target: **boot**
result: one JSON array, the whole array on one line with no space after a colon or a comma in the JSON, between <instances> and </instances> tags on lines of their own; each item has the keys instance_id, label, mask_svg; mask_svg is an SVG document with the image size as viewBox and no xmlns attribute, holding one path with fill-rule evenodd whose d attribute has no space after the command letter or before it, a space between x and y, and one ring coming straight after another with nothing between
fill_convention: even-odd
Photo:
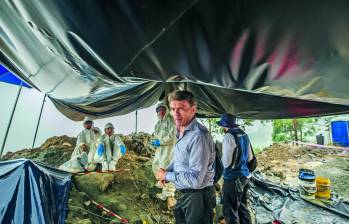
<instances>
[{"instance_id":1,"label":"boot","mask_svg":"<svg viewBox=\"0 0 349 224\"><path fill-rule=\"evenodd\" d=\"M89 163L86 168L87 171L92 172L90 171L95 171L97 166L95 163Z\"/></svg>"},{"instance_id":2,"label":"boot","mask_svg":"<svg viewBox=\"0 0 349 224\"><path fill-rule=\"evenodd\" d=\"M112 160L109 162L109 171L115 171L116 169L116 161Z\"/></svg>"},{"instance_id":3,"label":"boot","mask_svg":"<svg viewBox=\"0 0 349 224\"><path fill-rule=\"evenodd\" d=\"M102 172L105 172L109 170L109 163L107 161L103 161L102 164Z\"/></svg>"}]
</instances>

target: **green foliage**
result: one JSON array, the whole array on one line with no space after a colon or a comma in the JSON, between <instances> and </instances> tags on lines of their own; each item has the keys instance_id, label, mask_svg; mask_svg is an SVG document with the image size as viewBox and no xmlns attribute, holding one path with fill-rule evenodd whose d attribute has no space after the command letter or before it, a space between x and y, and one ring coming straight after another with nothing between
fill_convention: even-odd
<instances>
[{"instance_id":1,"label":"green foliage","mask_svg":"<svg viewBox=\"0 0 349 224\"><path fill-rule=\"evenodd\" d=\"M245 130L247 126L253 126L255 121L257 120L247 119L239 119L238 122L241 126L242 129ZM272 121L269 120L260 120L261 124L264 126L268 124L268 123Z\"/></svg>"},{"instance_id":2,"label":"green foliage","mask_svg":"<svg viewBox=\"0 0 349 224\"><path fill-rule=\"evenodd\" d=\"M274 120L273 123L273 129L272 138L273 142L288 142L292 141L293 136L292 133L293 128L292 125L292 120L286 120L283 119L279 120Z\"/></svg>"},{"instance_id":3,"label":"green foliage","mask_svg":"<svg viewBox=\"0 0 349 224\"><path fill-rule=\"evenodd\" d=\"M298 141L302 141L306 139L306 137L313 135L317 130L316 125L318 118L302 118L298 119L284 119L274 120L273 123L273 129L272 138L273 142L285 142Z\"/></svg>"},{"instance_id":4,"label":"green foliage","mask_svg":"<svg viewBox=\"0 0 349 224\"><path fill-rule=\"evenodd\" d=\"M217 125L217 122L221 119L219 118L206 118L208 119L203 119L201 120L203 123L209 130L212 135L212 136L217 137L223 135L224 135L224 133L223 128Z\"/></svg>"},{"instance_id":5,"label":"green foliage","mask_svg":"<svg viewBox=\"0 0 349 224\"><path fill-rule=\"evenodd\" d=\"M202 121L204 124L209 130L213 136L215 136L224 135L224 131L223 131L222 127L221 127L216 123L221 119L219 118L208 118L206 119L202 119ZM246 126L252 126L254 122L254 120L250 119L241 119L237 122L241 125L242 130L246 128Z\"/></svg>"},{"instance_id":6,"label":"green foliage","mask_svg":"<svg viewBox=\"0 0 349 224\"><path fill-rule=\"evenodd\" d=\"M223 128L218 125L217 122L221 119L219 118L204 118L206 119L201 119L202 123L207 127L213 136L225 135L224 134ZM255 120L249 119L238 119L237 123L240 124L241 129L245 130L247 126L253 126ZM272 122L268 120L263 120L265 121L261 121L263 125L265 125L269 122Z\"/></svg>"},{"instance_id":7,"label":"green foliage","mask_svg":"<svg viewBox=\"0 0 349 224\"><path fill-rule=\"evenodd\" d=\"M241 119L241 120L243 123L243 125L248 126L252 126L254 121L255 120L249 119Z\"/></svg>"},{"instance_id":8,"label":"green foliage","mask_svg":"<svg viewBox=\"0 0 349 224\"><path fill-rule=\"evenodd\" d=\"M253 151L255 155L256 155L262 152L264 149L260 147L253 147Z\"/></svg>"},{"instance_id":9,"label":"green foliage","mask_svg":"<svg viewBox=\"0 0 349 224\"><path fill-rule=\"evenodd\" d=\"M217 122L221 119L219 118L208 118L206 119L201 119L202 123L208 128L210 132L214 137L223 136L224 134L223 128L217 125ZM255 120L249 119L238 119L237 123L241 125L239 126L244 130L245 130L247 126L253 126ZM271 121L262 121L263 126L264 125Z\"/></svg>"},{"instance_id":10,"label":"green foliage","mask_svg":"<svg viewBox=\"0 0 349 224\"><path fill-rule=\"evenodd\" d=\"M245 130L247 126L253 126L254 120L250 119L240 119L238 123L242 126L240 127Z\"/></svg>"}]
</instances>

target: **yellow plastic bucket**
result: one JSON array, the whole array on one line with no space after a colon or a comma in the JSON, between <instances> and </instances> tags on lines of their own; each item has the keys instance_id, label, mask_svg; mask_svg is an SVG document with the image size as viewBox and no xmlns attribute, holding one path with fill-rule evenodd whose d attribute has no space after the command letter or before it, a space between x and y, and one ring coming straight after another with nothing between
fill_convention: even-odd
<instances>
[{"instance_id":1,"label":"yellow plastic bucket","mask_svg":"<svg viewBox=\"0 0 349 224\"><path fill-rule=\"evenodd\" d=\"M317 192L316 190L315 196L321 198L330 199L331 197L330 183L331 183L329 178L321 177L317 177L316 180L316 186Z\"/></svg>"}]
</instances>

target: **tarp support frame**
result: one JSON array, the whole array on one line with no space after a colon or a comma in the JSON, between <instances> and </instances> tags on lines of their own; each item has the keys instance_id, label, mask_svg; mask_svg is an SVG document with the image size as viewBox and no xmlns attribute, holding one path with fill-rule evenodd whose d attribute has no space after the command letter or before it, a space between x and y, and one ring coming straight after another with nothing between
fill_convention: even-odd
<instances>
[{"instance_id":1,"label":"tarp support frame","mask_svg":"<svg viewBox=\"0 0 349 224\"><path fill-rule=\"evenodd\" d=\"M37 135L40 122L44 106L47 95L48 94L45 94L43 100L41 107L41 108L38 120L36 127L36 128L33 141L32 146L33 149L34 147Z\"/></svg>"},{"instance_id":2,"label":"tarp support frame","mask_svg":"<svg viewBox=\"0 0 349 224\"><path fill-rule=\"evenodd\" d=\"M138 110L136 110L135 115L135 133L139 132L138 131Z\"/></svg>"},{"instance_id":3,"label":"tarp support frame","mask_svg":"<svg viewBox=\"0 0 349 224\"><path fill-rule=\"evenodd\" d=\"M7 138L9 133L10 128L13 118L18 101L22 88L23 82L21 82L21 83L18 90L16 98L11 114L9 122L7 126L7 127L4 138L1 149L0 154L0 158L1 158L5 147Z\"/></svg>"}]
</instances>

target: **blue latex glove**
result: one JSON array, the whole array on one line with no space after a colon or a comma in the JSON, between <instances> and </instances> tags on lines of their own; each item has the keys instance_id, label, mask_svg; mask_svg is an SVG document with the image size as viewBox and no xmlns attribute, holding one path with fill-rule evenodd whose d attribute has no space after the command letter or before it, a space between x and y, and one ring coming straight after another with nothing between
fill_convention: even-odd
<instances>
[{"instance_id":1,"label":"blue latex glove","mask_svg":"<svg viewBox=\"0 0 349 224\"><path fill-rule=\"evenodd\" d=\"M159 139L156 139L152 140L150 144L155 147L159 147L160 145L160 140Z\"/></svg>"},{"instance_id":2,"label":"blue latex glove","mask_svg":"<svg viewBox=\"0 0 349 224\"><path fill-rule=\"evenodd\" d=\"M126 154L126 149L125 145L121 144L120 147L121 154L124 155Z\"/></svg>"},{"instance_id":3,"label":"blue latex glove","mask_svg":"<svg viewBox=\"0 0 349 224\"><path fill-rule=\"evenodd\" d=\"M105 148L104 150L104 145L103 144L99 144L97 150L97 152L98 156L102 156L104 154Z\"/></svg>"}]
</instances>

